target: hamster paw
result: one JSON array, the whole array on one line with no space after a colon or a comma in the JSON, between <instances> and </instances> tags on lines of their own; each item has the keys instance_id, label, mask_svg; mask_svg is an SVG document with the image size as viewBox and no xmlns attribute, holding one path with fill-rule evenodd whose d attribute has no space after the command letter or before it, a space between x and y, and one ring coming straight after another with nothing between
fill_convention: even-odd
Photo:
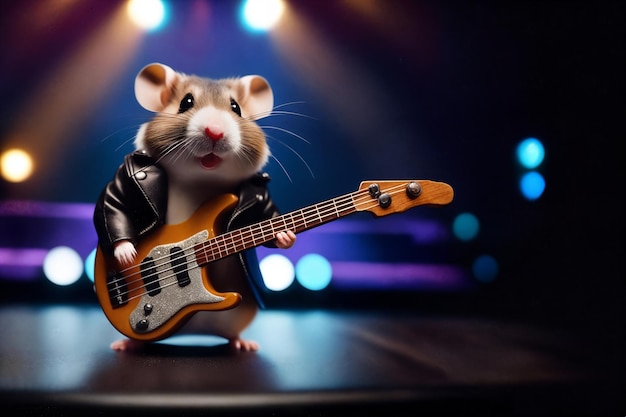
<instances>
[{"instance_id":1,"label":"hamster paw","mask_svg":"<svg viewBox=\"0 0 626 417\"><path fill-rule=\"evenodd\" d=\"M283 249L287 249L293 246L296 240L296 236L294 232L290 230L286 231L277 233L275 237L276 239L276 243L277 247Z\"/></svg>"},{"instance_id":2,"label":"hamster paw","mask_svg":"<svg viewBox=\"0 0 626 417\"><path fill-rule=\"evenodd\" d=\"M114 251L114 256L118 262L122 265L127 265L132 264L137 254L135 246L129 241L122 241L115 244Z\"/></svg>"}]
</instances>

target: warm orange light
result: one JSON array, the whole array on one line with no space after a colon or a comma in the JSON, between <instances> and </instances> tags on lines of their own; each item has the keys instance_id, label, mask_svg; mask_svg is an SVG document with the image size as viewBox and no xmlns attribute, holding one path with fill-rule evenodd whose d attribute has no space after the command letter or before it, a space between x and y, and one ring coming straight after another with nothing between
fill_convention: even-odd
<instances>
[{"instance_id":1,"label":"warm orange light","mask_svg":"<svg viewBox=\"0 0 626 417\"><path fill-rule=\"evenodd\" d=\"M22 182L28 179L31 175L33 171L33 162L30 154L20 149L11 149L4 152L0 157L0 173L5 180L16 183Z\"/></svg>"}]
</instances>

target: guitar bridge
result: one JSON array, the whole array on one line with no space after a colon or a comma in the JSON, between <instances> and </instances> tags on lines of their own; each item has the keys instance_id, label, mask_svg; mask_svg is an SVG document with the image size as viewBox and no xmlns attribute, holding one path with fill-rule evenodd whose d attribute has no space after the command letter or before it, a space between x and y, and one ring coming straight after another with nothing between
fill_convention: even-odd
<instances>
[{"instance_id":1,"label":"guitar bridge","mask_svg":"<svg viewBox=\"0 0 626 417\"><path fill-rule=\"evenodd\" d=\"M112 308L115 309L124 306L128 301L128 294L126 282L124 278L120 275L114 272L109 272L107 275L107 289Z\"/></svg>"}]
</instances>

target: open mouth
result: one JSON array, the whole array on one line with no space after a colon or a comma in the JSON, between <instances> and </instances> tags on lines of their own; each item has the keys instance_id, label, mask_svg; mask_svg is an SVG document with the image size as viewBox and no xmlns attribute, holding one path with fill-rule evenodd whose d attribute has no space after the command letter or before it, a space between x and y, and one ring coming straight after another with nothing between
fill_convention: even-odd
<instances>
[{"instance_id":1,"label":"open mouth","mask_svg":"<svg viewBox=\"0 0 626 417\"><path fill-rule=\"evenodd\" d=\"M221 158L213 153L210 153L200 158L200 162L203 167L207 169L213 169L217 167L220 163L222 161Z\"/></svg>"}]
</instances>

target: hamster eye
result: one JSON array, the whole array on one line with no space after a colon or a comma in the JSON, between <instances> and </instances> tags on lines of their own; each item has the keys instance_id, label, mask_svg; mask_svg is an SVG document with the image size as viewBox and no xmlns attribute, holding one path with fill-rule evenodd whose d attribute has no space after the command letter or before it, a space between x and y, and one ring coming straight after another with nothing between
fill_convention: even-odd
<instances>
[{"instance_id":1,"label":"hamster eye","mask_svg":"<svg viewBox=\"0 0 626 417\"><path fill-rule=\"evenodd\" d=\"M194 98L192 94L191 93L187 93L183 99L182 98L178 112L178 114L183 113L190 109L194 106Z\"/></svg>"},{"instance_id":2,"label":"hamster eye","mask_svg":"<svg viewBox=\"0 0 626 417\"><path fill-rule=\"evenodd\" d=\"M238 103L232 98L230 102L231 110L239 116L241 117L241 109Z\"/></svg>"}]
</instances>

